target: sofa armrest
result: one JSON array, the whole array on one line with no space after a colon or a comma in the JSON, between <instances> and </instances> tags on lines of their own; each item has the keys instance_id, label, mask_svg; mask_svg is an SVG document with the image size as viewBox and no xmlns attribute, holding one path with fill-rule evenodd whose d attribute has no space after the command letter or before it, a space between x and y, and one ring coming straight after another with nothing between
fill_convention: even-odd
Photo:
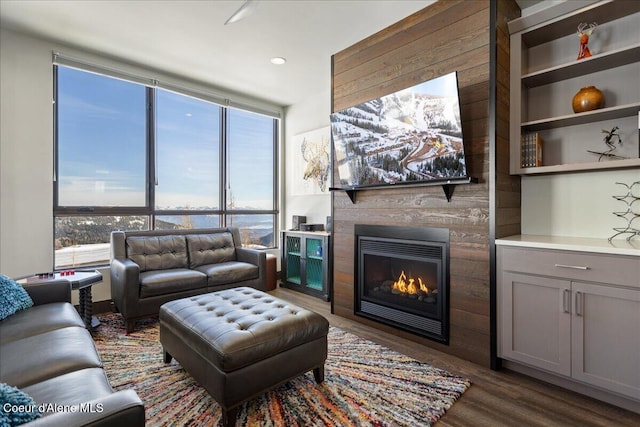
<instances>
[{"instance_id":1,"label":"sofa armrest","mask_svg":"<svg viewBox=\"0 0 640 427\"><path fill-rule=\"evenodd\" d=\"M238 261L245 262L258 266L259 270L259 277L257 287L257 289L262 290L267 290L267 268L266 253L260 250L248 248L236 248L236 254Z\"/></svg>"},{"instance_id":2,"label":"sofa armrest","mask_svg":"<svg viewBox=\"0 0 640 427\"><path fill-rule=\"evenodd\" d=\"M123 390L101 398L82 403L75 412L70 410L58 412L44 416L25 425L31 427L55 427L64 426L68 427L85 426L99 427L120 426L124 427L145 425L145 413L144 404L134 390Z\"/></svg>"},{"instance_id":3,"label":"sofa armrest","mask_svg":"<svg viewBox=\"0 0 640 427\"><path fill-rule=\"evenodd\" d=\"M111 296L118 309L124 314L128 312L128 304L132 304L131 309L135 309L139 296L140 268L138 264L127 258L117 258L111 260L110 269L110 276Z\"/></svg>"},{"instance_id":4,"label":"sofa armrest","mask_svg":"<svg viewBox=\"0 0 640 427\"><path fill-rule=\"evenodd\" d=\"M33 301L35 305L40 305L57 302L71 302L71 296L72 284L67 280L61 279L59 280L54 280L41 283L36 282L32 283L27 282L21 284Z\"/></svg>"}]
</instances>

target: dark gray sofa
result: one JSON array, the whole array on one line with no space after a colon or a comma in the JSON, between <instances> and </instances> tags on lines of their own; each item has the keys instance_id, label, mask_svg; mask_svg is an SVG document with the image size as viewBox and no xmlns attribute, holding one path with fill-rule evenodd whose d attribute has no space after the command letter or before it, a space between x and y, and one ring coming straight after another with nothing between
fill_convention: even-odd
<instances>
[{"instance_id":1,"label":"dark gray sofa","mask_svg":"<svg viewBox=\"0 0 640 427\"><path fill-rule=\"evenodd\" d=\"M67 280L43 284L27 283L23 285L34 302L34 306L17 312L0 322L0 381L18 388L33 398L37 405L44 405L44 416L26 425L32 426L145 426L145 412L143 403L134 390L113 391L103 369L101 360L91 336L78 313L71 303L71 286Z\"/></svg>"},{"instance_id":2,"label":"dark gray sofa","mask_svg":"<svg viewBox=\"0 0 640 427\"><path fill-rule=\"evenodd\" d=\"M137 319L159 314L160 305L168 301L239 286L247 286L266 291L267 283L266 254L262 251L242 247L238 228L233 227L212 229L136 231L114 231L111 235L111 263L110 267L111 295L117 310L124 316L127 332L133 331Z\"/></svg>"}]
</instances>

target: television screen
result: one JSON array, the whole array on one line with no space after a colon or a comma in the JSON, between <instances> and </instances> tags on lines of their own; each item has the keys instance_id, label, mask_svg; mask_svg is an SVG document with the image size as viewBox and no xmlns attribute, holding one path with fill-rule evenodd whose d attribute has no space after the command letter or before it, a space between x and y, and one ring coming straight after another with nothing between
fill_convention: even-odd
<instances>
[{"instance_id":1,"label":"television screen","mask_svg":"<svg viewBox=\"0 0 640 427\"><path fill-rule=\"evenodd\" d=\"M457 78L458 73L454 72L394 93L331 114L331 126L335 156L335 166L338 171L340 187L371 187L396 184L413 184L444 181L467 177L460 112Z\"/></svg>"}]
</instances>

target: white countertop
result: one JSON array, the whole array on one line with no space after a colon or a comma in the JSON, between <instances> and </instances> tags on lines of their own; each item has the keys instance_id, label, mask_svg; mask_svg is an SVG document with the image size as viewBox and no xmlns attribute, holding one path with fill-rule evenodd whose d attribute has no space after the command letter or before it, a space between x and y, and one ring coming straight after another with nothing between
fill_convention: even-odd
<instances>
[{"instance_id":1,"label":"white countertop","mask_svg":"<svg viewBox=\"0 0 640 427\"><path fill-rule=\"evenodd\" d=\"M536 235L516 235L495 240L496 245L549 249L565 250L598 253L614 254L621 255L640 256L640 238L636 237L629 241L624 238L620 239L615 239L610 242L605 238L588 238Z\"/></svg>"}]
</instances>

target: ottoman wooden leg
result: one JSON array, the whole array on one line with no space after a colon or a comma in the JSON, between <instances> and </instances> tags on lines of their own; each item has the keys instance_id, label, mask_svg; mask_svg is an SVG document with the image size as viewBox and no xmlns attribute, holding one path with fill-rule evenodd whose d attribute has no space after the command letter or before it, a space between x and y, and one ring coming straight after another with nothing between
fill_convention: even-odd
<instances>
[{"instance_id":1,"label":"ottoman wooden leg","mask_svg":"<svg viewBox=\"0 0 640 427\"><path fill-rule=\"evenodd\" d=\"M128 319L125 321L126 325L126 333L127 335L130 333L134 332L136 323L136 320L132 319Z\"/></svg>"},{"instance_id":2,"label":"ottoman wooden leg","mask_svg":"<svg viewBox=\"0 0 640 427\"><path fill-rule=\"evenodd\" d=\"M171 353L170 355L167 351L165 351L163 352L164 356L164 363L170 363L172 359Z\"/></svg>"},{"instance_id":3,"label":"ottoman wooden leg","mask_svg":"<svg viewBox=\"0 0 640 427\"><path fill-rule=\"evenodd\" d=\"M235 426L237 416L238 408L236 405L235 407L228 409L222 408L222 423L223 427L231 427Z\"/></svg>"},{"instance_id":4,"label":"ottoman wooden leg","mask_svg":"<svg viewBox=\"0 0 640 427\"><path fill-rule=\"evenodd\" d=\"M313 371L314 377L317 384L319 384L323 382L324 380L324 365L321 366L313 369Z\"/></svg>"}]
</instances>

